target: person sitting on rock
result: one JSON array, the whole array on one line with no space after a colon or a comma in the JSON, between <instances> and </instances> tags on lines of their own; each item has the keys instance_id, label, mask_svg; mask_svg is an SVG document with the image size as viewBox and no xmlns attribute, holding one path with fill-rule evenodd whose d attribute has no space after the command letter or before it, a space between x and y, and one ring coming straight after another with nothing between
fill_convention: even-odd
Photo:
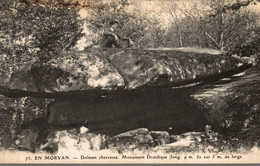
<instances>
[{"instance_id":1,"label":"person sitting on rock","mask_svg":"<svg viewBox=\"0 0 260 166\"><path fill-rule=\"evenodd\" d=\"M118 48L122 48L122 46L120 42L120 40L129 42L127 47L129 47L133 46L133 41L131 39L127 38L121 38L116 32L118 25L118 21L114 20L113 20L109 23L110 27L104 31L104 36L103 40L101 44L101 47L110 48L114 47Z\"/></svg>"}]
</instances>

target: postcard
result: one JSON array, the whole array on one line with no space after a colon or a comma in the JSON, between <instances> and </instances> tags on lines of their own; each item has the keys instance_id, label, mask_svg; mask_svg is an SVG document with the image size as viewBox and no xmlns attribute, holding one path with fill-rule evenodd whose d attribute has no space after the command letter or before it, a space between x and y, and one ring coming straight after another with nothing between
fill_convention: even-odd
<instances>
[{"instance_id":1,"label":"postcard","mask_svg":"<svg viewBox=\"0 0 260 166\"><path fill-rule=\"evenodd\" d=\"M215 0L184 0L58 0L1 0L0 5L0 149L0 164L21 163L25 164L38 163L83 163L130 164L165 163L171 164L180 163L259 163L260 145L260 45L260 0Z\"/></svg>"}]
</instances>

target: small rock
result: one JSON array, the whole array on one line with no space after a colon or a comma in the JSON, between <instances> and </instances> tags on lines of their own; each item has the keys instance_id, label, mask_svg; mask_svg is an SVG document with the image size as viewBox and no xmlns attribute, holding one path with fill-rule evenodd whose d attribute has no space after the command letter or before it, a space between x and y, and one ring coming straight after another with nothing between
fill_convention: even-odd
<instances>
[{"instance_id":1,"label":"small rock","mask_svg":"<svg viewBox=\"0 0 260 166\"><path fill-rule=\"evenodd\" d=\"M89 129L83 126L80 128L80 133L83 134L89 131Z\"/></svg>"},{"instance_id":2,"label":"small rock","mask_svg":"<svg viewBox=\"0 0 260 166\"><path fill-rule=\"evenodd\" d=\"M169 136L170 141L171 143L174 142L181 142L183 141L188 142L186 141L191 142L200 142L205 138L205 134L202 132L188 132L183 134L177 135L173 135Z\"/></svg>"},{"instance_id":3,"label":"small rock","mask_svg":"<svg viewBox=\"0 0 260 166\"><path fill-rule=\"evenodd\" d=\"M140 150L149 149L149 148L154 146L154 141L148 129L144 128L139 128L141 129L137 129L122 133L111 138L108 142L108 148L115 148L119 151L117 152L122 152L128 150L132 151L136 149Z\"/></svg>"},{"instance_id":4,"label":"small rock","mask_svg":"<svg viewBox=\"0 0 260 166\"><path fill-rule=\"evenodd\" d=\"M151 135L156 143L158 143L158 145L164 145L169 143L170 141L169 133L165 131L151 131Z\"/></svg>"}]
</instances>

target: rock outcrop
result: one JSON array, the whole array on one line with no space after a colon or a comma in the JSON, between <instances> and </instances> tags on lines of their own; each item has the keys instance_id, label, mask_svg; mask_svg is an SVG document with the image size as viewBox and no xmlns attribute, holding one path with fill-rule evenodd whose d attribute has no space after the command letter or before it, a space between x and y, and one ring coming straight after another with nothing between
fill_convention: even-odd
<instances>
[{"instance_id":1,"label":"rock outcrop","mask_svg":"<svg viewBox=\"0 0 260 166\"><path fill-rule=\"evenodd\" d=\"M260 67L259 63L253 67L246 71L228 78L221 79L213 84L200 87L197 90L192 96L194 100L200 108L202 110L201 113L204 114L208 121L212 124L217 128L223 129L226 135L239 137L243 137L254 142L255 141L259 142L260 129L259 131L260 123L259 124L260 107L259 103L260 99L260 72L259 74Z\"/></svg>"}]
</instances>

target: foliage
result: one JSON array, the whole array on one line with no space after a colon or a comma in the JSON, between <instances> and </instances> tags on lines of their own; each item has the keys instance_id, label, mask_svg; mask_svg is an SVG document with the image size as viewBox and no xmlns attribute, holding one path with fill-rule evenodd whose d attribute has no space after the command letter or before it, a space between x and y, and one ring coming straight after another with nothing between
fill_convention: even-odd
<instances>
[{"instance_id":1,"label":"foliage","mask_svg":"<svg viewBox=\"0 0 260 166\"><path fill-rule=\"evenodd\" d=\"M106 2L103 8L98 8L91 11L88 18L86 20L88 27L91 31L87 36L90 42L89 44L99 44L102 38L103 29L107 27L110 20L114 19L119 20L119 35L131 38L134 42L136 47L174 47L193 46L220 49L221 50L226 50L233 54L234 53L251 54L259 51L257 44L259 34L257 30L259 28L257 25L258 15L247 9L243 6L247 6L250 4L235 3L231 0L197 1L193 3L189 3L178 1L169 1L164 4L159 4L169 15L170 27L162 27L163 23L154 17L155 13L146 13L139 8L140 4L137 2L123 0L119 1L114 1ZM239 4L239 9L235 8ZM129 11L130 7L133 11Z\"/></svg>"},{"instance_id":2,"label":"foliage","mask_svg":"<svg viewBox=\"0 0 260 166\"><path fill-rule=\"evenodd\" d=\"M44 60L60 55L64 51L73 47L82 35L81 22L78 18L77 11L71 9L50 7L20 3L16 0L0 0L0 53L1 51L0 60L0 75L2 79L0 81L1 85L5 85L11 77L11 73L33 57L35 57Z\"/></svg>"},{"instance_id":3,"label":"foliage","mask_svg":"<svg viewBox=\"0 0 260 166\"><path fill-rule=\"evenodd\" d=\"M259 47L260 39L260 35L259 37L260 32L259 29L257 30L252 31L250 35L244 39L242 43L237 42L233 44L233 47L229 50L229 54L236 54L240 56L248 56L256 54L259 54L260 50L260 45Z\"/></svg>"},{"instance_id":4,"label":"foliage","mask_svg":"<svg viewBox=\"0 0 260 166\"><path fill-rule=\"evenodd\" d=\"M134 6L133 2L129 2L128 0L122 0L120 1L110 2L104 3L104 8L98 8L94 9L89 13L89 17L86 20L88 28L92 32L86 37L91 41L92 39L92 43L96 44L101 43L103 30L108 27L111 20L119 20L118 34L123 37L131 38L134 41L135 47L158 47L162 45L162 41L163 35L165 35L164 31L160 27L158 20L152 20L141 14L142 12L134 8L135 12L128 12L129 8ZM95 34L93 37L93 33Z\"/></svg>"},{"instance_id":5,"label":"foliage","mask_svg":"<svg viewBox=\"0 0 260 166\"><path fill-rule=\"evenodd\" d=\"M17 55L34 53L39 51L43 52L48 55L59 54L63 51L70 48L75 45L76 41L81 37L81 22L77 18L78 16L76 11L71 9L50 7L20 3L16 1L7 0L3 0L1 2L0 27L0 35L2 42L1 46L1 50L5 53L9 55Z\"/></svg>"},{"instance_id":6,"label":"foliage","mask_svg":"<svg viewBox=\"0 0 260 166\"><path fill-rule=\"evenodd\" d=\"M232 3L232 1L217 0L213 1L202 1L192 4L188 6L179 2L179 5L175 4L176 8L172 8L184 15L183 17L179 18L177 25L173 24L171 29L176 29L176 25L181 31L182 38L180 39L184 46L196 46L214 48L216 49L237 51L237 48L241 47L246 48L242 45L251 45L246 43L250 43L254 41L257 35L257 29L260 27L257 27L258 16L254 13L250 11L245 8L240 8L240 10L227 10L227 4ZM178 40L180 31L175 36Z\"/></svg>"}]
</instances>

